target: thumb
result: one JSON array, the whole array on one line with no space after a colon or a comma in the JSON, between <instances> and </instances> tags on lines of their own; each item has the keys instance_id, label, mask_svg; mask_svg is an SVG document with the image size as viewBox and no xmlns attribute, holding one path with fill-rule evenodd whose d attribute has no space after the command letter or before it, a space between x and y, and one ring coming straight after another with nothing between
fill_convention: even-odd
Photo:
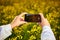
<instances>
[{"instance_id":1,"label":"thumb","mask_svg":"<svg viewBox=\"0 0 60 40\"><path fill-rule=\"evenodd\" d=\"M28 13L26 12L24 12L20 14L19 17L21 17L26 14Z\"/></svg>"},{"instance_id":2,"label":"thumb","mask_svg":"<svg viewBox=\"0 0 60 40\"><path fill-rule=\"evenodd\" d=\"M44 17L43 13L39 13L41 17L41 19L44 19Z\"/></svg>"},{"instance_id":3,"label":"thumb","mask_svg":"<svg viewBox=\"0 0 60 40\"><path fill-rule=\"evenodd\" d=\"M26 21L22 21L22 25L24 23L28 23Z\"/></svg>"}]
</instances>

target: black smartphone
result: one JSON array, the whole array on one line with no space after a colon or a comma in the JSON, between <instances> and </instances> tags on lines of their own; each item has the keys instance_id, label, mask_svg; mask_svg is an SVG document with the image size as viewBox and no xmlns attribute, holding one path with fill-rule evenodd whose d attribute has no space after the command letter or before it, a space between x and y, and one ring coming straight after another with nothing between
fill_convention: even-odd
<instances>
[{"instance_id":1,"label":"black smartphone","mask_svg":"<svg viewBox=\"0 0 60 40\"><path fill-rule=\"evenodd\" d=\"M41 22L41 16L38 14L25 14L25 21L30 22Z\"/></svg>"}]
</instances>

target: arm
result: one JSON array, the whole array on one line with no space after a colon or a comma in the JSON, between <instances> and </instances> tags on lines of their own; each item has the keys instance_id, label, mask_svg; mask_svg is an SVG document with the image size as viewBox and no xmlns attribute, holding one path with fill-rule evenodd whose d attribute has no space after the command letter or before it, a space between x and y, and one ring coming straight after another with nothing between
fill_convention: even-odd
<instances>
[{"instance_id":1,"label":"arm","mask_svg":"<svg viewBox=\"0 0 60 40\"><path fill-rule=\"evenodd\" d=\"M54 35L50 27L48 26L44 26L41 34L41 40L56 40Z\"/></svg>"},{"instance_id":2,"label":"arm","mask_svg":"<svg viewBox=\"0 0 60 40\"><path fill-rule=\"evenodd\" d=\"M43 14L40 14L41 18L41 22L38 24L40 24L42 28L41 39L42 40L56 40L52 30L51 29L50 25L47 19L45 18L44 18Z\"/></svg>"},{"instance_id":3,"label":"arm","mask_svg":"<svg viewBox=\"0 0 60 40\"><path fill-rule=\"evenodd\" d=\"M12 34L12 32L11 34L12 29L10 24L6 25L0 26L0 40L4 40L5 39Z\"/></svg>"},{"instance_id":4,"label":"arm","mask_svg":"<svg viewBox=\"0 0 60 40\"><path fill-rule=\"evenodd\" d=\"M21 17L25 14L27 13L23 13L19 15L14 18L14 19L10 24L6 25L0 26L0 40L3 40L10 36L12 33L11 32L13 28L22 24L26 23L28 23L23 20L25 19Z\"/></svg>"}]
</instances>

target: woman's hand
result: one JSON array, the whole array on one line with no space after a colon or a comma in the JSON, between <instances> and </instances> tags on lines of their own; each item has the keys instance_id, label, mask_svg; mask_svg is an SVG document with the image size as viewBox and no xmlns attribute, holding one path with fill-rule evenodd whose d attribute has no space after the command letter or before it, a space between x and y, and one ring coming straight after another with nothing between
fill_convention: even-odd
<instances>
[{"instance_id":1,"label":"woman's hand","mask_svg":"<svg viewBox=\"0 0 60 40\"><path fill-rule=\"evenodd\" d=\"M22 16L28 13L25 12L23 13L22 13L14 18L14 19L11 23L11 27L14 28L16 26L18 26L22 24L26 23L28 22L25 22L23 17Z\"/></svg>"}]
</instances>

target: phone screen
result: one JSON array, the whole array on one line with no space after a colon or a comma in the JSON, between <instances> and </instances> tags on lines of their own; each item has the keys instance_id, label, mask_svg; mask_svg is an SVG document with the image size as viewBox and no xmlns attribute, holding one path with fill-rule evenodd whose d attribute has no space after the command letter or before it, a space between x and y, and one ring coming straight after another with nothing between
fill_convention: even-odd
<instances>
[{"instance_id":1,"label":"phone screen","mask_svg":"<svg viewBox=\"0 0 60 40\"><path fill-rule=\"evenodd\" d=\"M25 21L30 22L41 22L41 16L38 14L25 14Z\"/></svg>"}]
</instances>

